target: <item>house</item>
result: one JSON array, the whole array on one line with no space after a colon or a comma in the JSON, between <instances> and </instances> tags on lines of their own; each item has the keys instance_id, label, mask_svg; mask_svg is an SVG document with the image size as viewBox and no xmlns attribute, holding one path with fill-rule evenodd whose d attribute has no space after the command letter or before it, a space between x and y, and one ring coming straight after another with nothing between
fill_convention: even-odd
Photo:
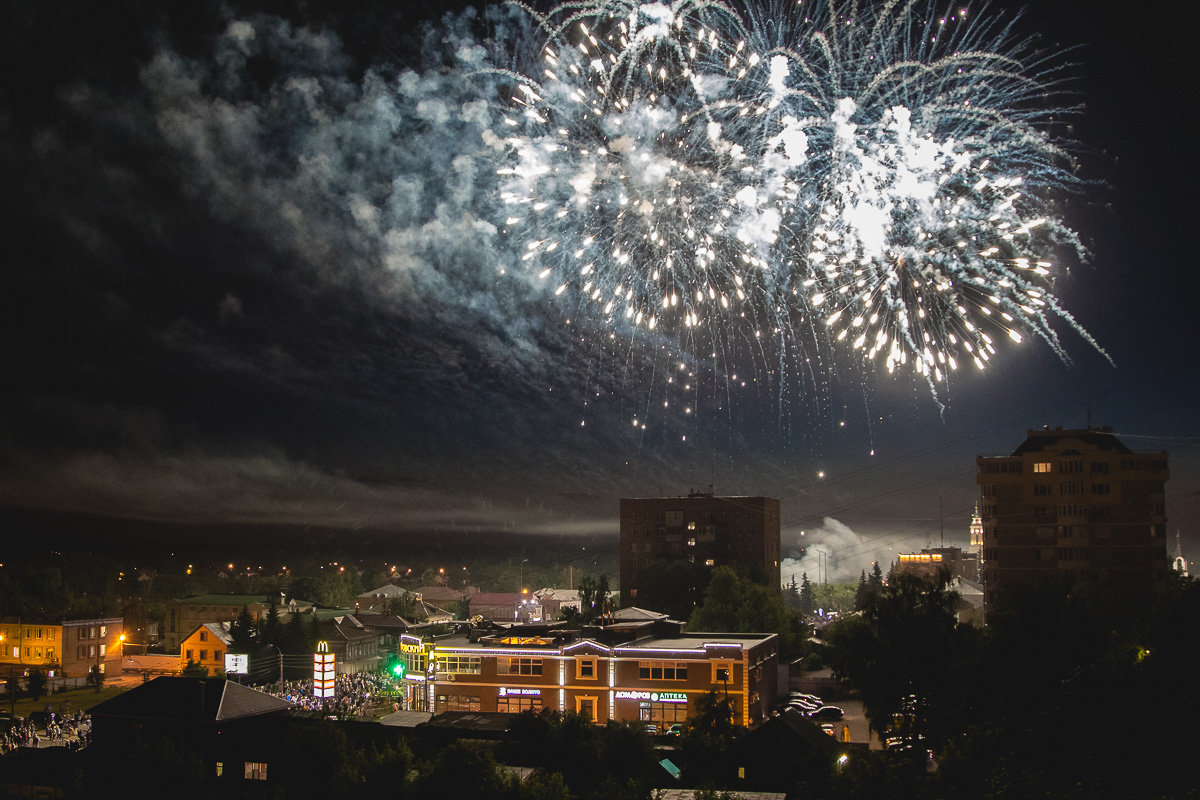
<instances>
[{"instance_id":1,"label":"house","mask_svg":"<svg viewBox=\"0 0 1200 800\"><path fill-rule=\"evenodd\" d=\"M367 627L353 615L343 614L320 624L320 638L328 643L330 651L334 654L336 673L343 674L370 671L378 669L383 660L380 645L381 636L378 631Z\"/></svg>"},{"instance_id":2,"label":"house","mask_svg":"<svg viewBox=\"0 0 1200 800\"><path fill-rule=\"evenodd\" d=\"M401 602L410 597L415 601L419 599L419 595L404 588L391 584L386 584L358 595L355 599L355 607L358 612L365 612L386 613L393 602Z\"/></svg>"},{"instance_id":3,"label":"house","mask_svg":"<svg viewBox=\"0 0 1200 800\"><path fill-rule=\"evenodd\" d=\"M223 676L225 667L224 657L233 641L230 631L230 622L214 622L199 625L181 641L179 660L180 672L191 664L203 666L211 677Z\"/></svg>"},{"instance_id":4,"label":"house","mask_svg":"<svg viewBox=\"0 0 1200 800\"><path fill-rule=\"evenodd\" d=\"M574 589L562 589L547 587L534 591L534 595L542 605L544 613L547 619L558 619L566 610L573 610L578 613L581 608L581 602L578 590Z\"/></svg>"},{"instance_id":5,"label":"house","mask_svg":"<svg viewBox=\"0 0 1200 800\"><path fill-rule=\"evenodd\" d=\"M285 701L228 680L162 676L124 692L92 708L93 745L99 752L119 754L132 749L139 742L171 743L198 756L203 762L203 773L206 779L243 787L278 778L279 762L285 755L287 737L280 734L288 723L285 713L289 706Z\"/></svg>"},{"instance_id":6,"label":"house","mask_svg":"<svg viewBox=\"0 0 1200 800\"><path fill-rule=\"evenodd\" d=\"M839 742L821 729L818 725L793 708L772 717L737 741L732 752L730 761L738 789L766 791L789 791L808 773L823 774L839 759L862 747Z\"/></svg>"}]
</instances>

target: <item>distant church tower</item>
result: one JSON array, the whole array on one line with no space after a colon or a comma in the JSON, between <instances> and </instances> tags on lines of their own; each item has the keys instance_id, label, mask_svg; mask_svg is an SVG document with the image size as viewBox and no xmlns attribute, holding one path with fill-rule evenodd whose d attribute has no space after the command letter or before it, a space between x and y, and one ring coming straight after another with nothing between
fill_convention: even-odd
<instances>
[{"instance_id":1,"label":"distant church tower","mask_svg":"<svg viewBox=\"0 0 1200 800\"><path fill-rule=\"evenodd\" d=\"M1176 546L1173 560L1172 567L1177 573L1186 578L1190 576L1187 565L1187 561L1182 552L1180 533L1177 529L1176 540Z\"/></svg>"},{"instance_id":2,"label":"distant church tower","mask_svg":"<svg viewBox=\"0 0 1200 800\"><path fill-rule=\"evenodd\" d=\"M974 555L978 558L982 559L983 537L983 525L978 506L976 504L970 526L970 543L967 552Z\"/></svg>"}]
</instances>

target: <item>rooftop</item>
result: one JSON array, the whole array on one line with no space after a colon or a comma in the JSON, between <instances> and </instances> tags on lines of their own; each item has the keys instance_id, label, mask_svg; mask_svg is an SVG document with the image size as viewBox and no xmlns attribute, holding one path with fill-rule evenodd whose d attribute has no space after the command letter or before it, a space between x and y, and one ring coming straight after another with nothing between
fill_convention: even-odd
<instances>
[{"instance_id":1,"label":"rooftop","mask_svg":"<svg viewBox=\"0 0 1200 800\"><path fill-rule=\"evenodd\" d=\"M290 707L287 702L251 688L223 679L216 679L162 676L120 694L94 707L91 711L92 716L198 722L218 722L283 711Z\"/></svg>"}]
</instances>

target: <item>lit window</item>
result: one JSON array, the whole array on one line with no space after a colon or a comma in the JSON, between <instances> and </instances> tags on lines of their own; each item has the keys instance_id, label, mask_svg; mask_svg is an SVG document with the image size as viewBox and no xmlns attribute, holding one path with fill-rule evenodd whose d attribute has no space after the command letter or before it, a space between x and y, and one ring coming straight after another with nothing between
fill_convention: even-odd
<instances>
[{"instance_id":1,"label":"lit window","mask_svg":"<svg viewBox=\"0 0 1200 800\"><path fill-rule=\"evenodd\" d=\"M263 781L267 780L267 775L268 765L264 762L244 762L245 771L244 774L246 780L259 780Z\"/></svg>"},{"instance_id":2,"label":"lit window","mask_svg":"<svg viewBox=\"0 0 1200 800\"><path fill-rule=\"evenodd\" d=\"M577 678L584 679L594 679L596 676L596 659L592 658L586 658L577 660Z\"/></svg>"},{"instance_id":3,"label":"lit window","mask_svg":"<svg viewBox=\"0 0 1200 800\"><path fill-rule=\"evenodd\" d=\"M223 762L218 761L215 765L216 775L219 777L223 775Z\"/></svg>"},{"instance_id":4,"label":"lit window","mask_svg":"<svg viewBox=\"0 0 1200 800\"><path fill-rule=\"evenodd\" d=\"M690 537L687 541L687 545L690 547L694 547L696 545L696 541L695 537Z\"/></svg>"},{"instance_id":5,"label":"lit window","mask_svg":"<svg viewBox=\"0 0 1200 800\"><path fill-rule=\"evenodd\" d=\"M711 567L715 565L715 560L711 558L705 560L705 565Z\"/></svg>"},{"instance_id":6,"label":"lit window","mask_svg":"<svg viewBox=\"0 0 1200 800\"><path fill-rule=\"evenodd\" d=\"M1034 473L1047 473L1051 472L1051 462L1035 462L1034 467Z\"/></svg>"},{"instance_id":7,"label":"lit window","mask_svg":"<svg viewBox=\"0 0 1200 800\"><path fill-rule=\"evenodd\" d=\"M687 529L693 532L696 528L696 523L693 521L689 521L687 525Z\"/></svg>"}]
</instances>

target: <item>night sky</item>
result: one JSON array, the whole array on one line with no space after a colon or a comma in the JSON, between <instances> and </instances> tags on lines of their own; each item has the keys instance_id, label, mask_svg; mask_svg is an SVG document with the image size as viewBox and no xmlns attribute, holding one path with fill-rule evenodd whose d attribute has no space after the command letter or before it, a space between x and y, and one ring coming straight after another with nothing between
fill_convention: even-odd
<instances>
[{"instance_id":1,"label":"night sky","mask_svg":"<svg viewBox=\"0 0 1200 800\"><path fill-rule=\"evenodd\" d=\"M441 116L471 99L431 68L452 38L470 34L470 21L428 35L421 13L397 4L357 2L322 11L302 2L54 4L10 1L0 47L0 162L4 191L3 392L0 398L0 502L34 531L39 513L65 512L167 523L311 525L350 530L616 534L618 498L701 490L781 498L786 554L803 538L828 550L838 578L914 545L962 544L975 498L974 456L1010 453L1033 427L1108 425L1134 450L1170 450L1169 535L1181 530L1191 558L1200 553L1200 385L1192 250L1197 172L1189 138L1193 86L1184 60L1184 26L1147 15L1030 7L1018 25L1070 51L1081 113L1070 120L1085 189L1064 199L1066 217L1092 255L1084 264L1065 258L1055 292L1116 365L1063 325L1059 329L1072 363L1065 364L1039 340L1002 348L987 371L960 370L935 403L924 383L845 355L814 357L807 377L781 376L769 354L745 352L739 380L720 379L669 343L615 333L498 266L511 256L478 211L480 177Z\"/></svg>"}]
</instances>

